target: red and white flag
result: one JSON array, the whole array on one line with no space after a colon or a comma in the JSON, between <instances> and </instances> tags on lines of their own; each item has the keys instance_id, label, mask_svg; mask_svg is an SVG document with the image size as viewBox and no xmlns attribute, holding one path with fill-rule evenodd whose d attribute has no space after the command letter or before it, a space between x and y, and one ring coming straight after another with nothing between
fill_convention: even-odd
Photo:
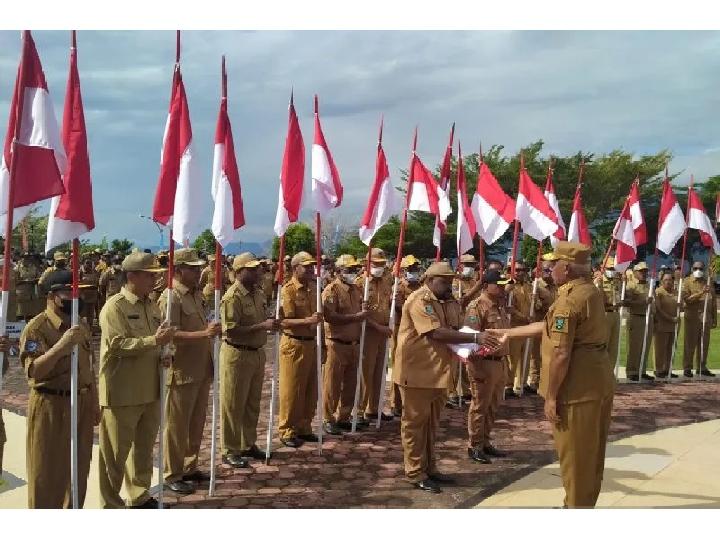
<instances>
[{"instance_id":1,"label":"red and white flag","mask_svg":"<svg viewBox=\"0 0 720 540\"><path fill-rule=\"evenodd\" d=\"M7 213L12 162L16 159L13 192L13 226L22 220L30 210L32 204L62 194L64 190L61 174L65 171L67 162L53 106L40 60L30 31L22 31L22 52L10 108L8 124L0 169L0 216ZM14 147L13 141L17 135L17 142Z\"/></svg>"},{"instance_id":2,"label":"red and white flag","mask_svg":"<svg viewBox=\"0 0 720 540\"><path fill-rule=\"evenodd\" d=\"M632 223L635 236L636 246L641 246L647 242L647 233L646 226L640 203L639 181L636 180L632 183L629 195L629 206L632 219Z\"/></svg>"},{"instance_id":3,"label":"red and white flag","mask_svg":"<svg viewBox=\"0 0 720 540\"><path fill-rule=\"evenodd\" d=\"M658 225L657 244L657 248L664 253L669 255L677 242L683 235L686 229L686 222L679 204L670 184L669 180L666 177L663 182L663 189L660 207Z\"/></svg>"},{"instance_id":4,"label":"red and white flag","mask_svg":"<svg viewBox=\"0 0 720 540\"><path fill-rule=\"evenodd\" d=\"M526 170L522 168L520 174L518 196L516 202L516 218L520 223L524 233L529 235L536 240L541 241L555 233L559 227L557 217L543 193L529 176Z\"/></svg>"},{"instance_id":5,"label":"red and white flag","mask_svg":"<svg viewBox=\"0 0 720 540\"><path fill-rule=\"evenodd\" d=\"M438 184L432 174L422 162L417 154L413 153L408 184L408 188L410 190L410 199L408 205L408 210L422 211L431 213L438 217L441 221L445 221L451 213L450 201L445 192ZM440 238L434 235L432 243L436 246L440 246Z\"/></svg>"},{"instance_id":6,"label":"red and white flag","mask_svg":"<svg viewBox=\"0 0 720 540\"><path fill-rule=\"evenodd\" d=\"M592 246L592 241L582 204L581 189L580 185L576 190L573 202L573 208L567 233L568 241L581 243L587 246Z\"/></svg>"},{"instance_id":7,"label":"red and white flag","mask_svg":"<svg viewBox=\"0 0 720 540\"><path fill-rule=\"evenodd\" d=\"M554 234L550 238L551 245L555 246L557 242L566 238L566 228L561 213L558 199L556 195L553 180L553 174L552 169L549 168L548 170L544 194L556 216L558 224L558 228Z\"/></svg>"},{"instance_id":8,"label":"red and white flag","mask_svg":"<svg viewBox=\"0 0 720 540\"><path fill-rule=\"evenodd\" d=\"M452 161L452 150L455 126L454 122L451 128L449 143L446 149L440 173L440 180L439 184L441 188L445 192L445 196L449 199ZM440 245L440 240L445 233L446 229L446 221L436 217L433 238L439 241L434 245Z\"/></svg>"},{"instance_id":9,"label":"red and white flag","mask_svg":"<svg viewBox=\"0 0 720 540\"><path fill-rule=\"evenodd\" d=\"M712 222L706 212L702 201L693 188L689 188L689 206L688 227L699 231L702 244L707 247L712 249L716 255L720 254L720 245L714 228Z\"/></svg>"},{"instance_id":10,"label":"red and white flag","mask_svg":"<svg viewBox=\"0 0 720 540\"><path fill-rule=\"evenodd\" d=\"M478 233L485 243L490 245L497 241L506 231L515 218L515 201L505 193L489 168L485 163L481 161L477 181L476 192L473 197L471 207Z\"/></svg>"},{"instance_id":11,"label":"red and white flag","mask_svg":"<svg viewBox=\"0 0 720 540\"><path fill-rule=\"evenodd\" d=\"M280 177L279 197L274 229L276 236L283 236L291 223L297 222L302 204L305 157L305 148L302 135L294 106L292 93L289 108L288 132L286 138Z\"/></svg>"},{"instance_id":12,"label":"red and white flag","mask_svg":"<svg viewBox=\"0 0 720 540\"><path fill-rule=\"evenodd\" d=\"M637 248L630 207L630 202L628 197L624 205L613 232L613 237L616 241L615 270L623 273L637 256Z\"/></svg>"},{"instance_id":13,"label":"red and white flag","mask_svg":"<svg viewBox=\"0 0 720 540\"><path fill-rule=\"evenodd\" d=\"M212 231L218 243L224 247L236 239L238 230L245 224L240 178L236 159L231 125L228 113L226 90L226 77L223 57L223 96L221 101L215 136L211 193L214 203L214 210L212 224Z\"/></svg>"},{"instance_id":14,"label":"red and white flag","mask_svg":"<svg viewBox=\"0 0 720 540\"><path fill-rule=\"evenodd\" d=\"M343 189L340 177L325 139L320 122L318 108L318 98L316 94L315 99L315 122L314 141L312 147L311 173L312 179L312 194L316 210L322 217L333 208L337 207L342 203Z\"/></svg>"},{"instance_id":15,"label":"red and white flag","mask_svg":"<svg viewBox=\"0 0 720 540\"><path fill-rule=\"evenodd\" d=\"M183 245L202 231L201 215L202 187L194 157L192 133L188 104L179 64L175 66L169 110L163 140L160 173L153 206L153 220L172 227L172 240Z\"/></svg>"},{"instance_id":16,"label":"red and white flag","mask_svg":"<svg viewBox=\"0 0 720 540\"><path fill-rule=\"evenodd\" d=\"M716 224L720 224L720 193L716 193L716 197L715 218Z\"/></svg>"},{"instance_id":17,"label":"red and white flag","mask_svg":"<svg viewBox=\"0 0 720 540\"><path fill-rule=\"evenodd\" d=\"M459 257L469 250L473 248L473 240L477 232L477 228L471 207L468 201L465 173L463 165L460 145L459 143L458 150L457 196L458 206L457 231L456 237L457 241L457 252Z\"/></svg>"},{"instance_id":18,"label":"red and white flag","mask_svg":"<svg viewBox=\"0 0 720 540\"><path fill-rule=\"evenodd\" d=\"M77 238L93 229L95 225L94 218L90 165L87 144L87 138L77 60L77 50L74 45L71 49L69 73L65 99L62 129L62 141L67 154L67 164L63 174L65 193L52 198L50 209L45 249L46 252L59 245Z\"/></svg>"},{"instance_id":19,"label":"red and white flag","mask_svg":"<svg viewBox=\"0 0 720 540\"><path fill-rule=\"evenodd\" d=\"M365 212L362 219L359 231L359 237L367 246L379 229L388 222L390 218L401 210L399 200L390 178L389 169L381 141L382 137L382 124L376 162L376 175Z\"/></svg>"}]
</instances>

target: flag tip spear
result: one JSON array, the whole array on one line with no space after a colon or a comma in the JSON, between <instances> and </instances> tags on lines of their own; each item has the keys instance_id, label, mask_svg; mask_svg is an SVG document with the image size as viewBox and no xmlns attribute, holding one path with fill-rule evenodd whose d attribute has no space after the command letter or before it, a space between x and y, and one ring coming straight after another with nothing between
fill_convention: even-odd
<instances>
[{"instance_id":1,"label":"flag tip spear","mask_svg":"<svg viewBox=\"0 0 720 540\"><path fill-rule=\"evenodd\" d=\"M76 39L76 32L77 31L73 30L71 32L71 49L75 49L77 48Z\"/></svg>"},{"instance_id":2,"label":"flag tip spear","mask_svg":"<svg viewBox=\"0 0 720 540\"><path fill-rule=\"evenodd\" d=\"M317 94L315 94L314 99L314 111L315 115L318 115L319 109L318 102L318 98Z\"/></svg>"}]
</instances>

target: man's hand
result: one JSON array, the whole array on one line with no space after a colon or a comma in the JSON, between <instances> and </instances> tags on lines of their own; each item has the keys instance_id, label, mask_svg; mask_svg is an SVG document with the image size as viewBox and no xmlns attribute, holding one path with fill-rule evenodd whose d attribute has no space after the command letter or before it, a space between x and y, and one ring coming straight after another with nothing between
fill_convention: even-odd
<instances>
[{"instance_id":1,"label":"man's hand","mask_svg":"<svg viewBox=\"0 0 720 540\"><path fill-rule=\"evenodd\" d=\"M158 328L155 334L156 342L161 346L171 342L174 336L175 331L175 327L171 326L167 323L163 322Z\"/></svg>"},{"instance_id":2,"label":"man's hand","mask_svg":"<svg viewBox=\"0 0 720 540\"><path fill-rule=\"evenodd\" d=\"M390 327L377 323L371 319L368 319L368 324L376 331L385 337L389 337L392 335L392 331Z\"/></svg>"},{"instance_id":3,"label":"man's hand","mask_svg":"<svg viewBox=\"0 0 720 540\"><path fill-rule=\"evenodd\" d=\"M323 320L323 316L320 312L315 312L314 314L309 317L308 316L305 320L306 324L311 325L320 324Z\"/></svg>"},{"instance_id":4,"label":"man's hand","mask_svg":"<svg viewBox=\"0 0 720 540\"><path fill-rule=\"evenodd\" d=\"M206 330L207 336L208 338L212 338L216 337L220 335L222 331L221 324L213 321L208 323Z\"/></svg>"},{"instance_id":5,"label":"man's hand","mask_svg":"<svg viewBox=\"0 0 720 540\"><path fill-rule=\"evenodd\" d=\"M710 291L710 287L707 285L706 284L703 288L703 294L708 294Z\"/></svg>"},{"instance_id":6,"label":"man's hand","mask_svg":"<svg viewBox=\"0 0 720 540\"><path fill-rule=\"evenodd\" d=\"M78 345L85 339L85 335L83 330L79 325L75 325L70 328L64 333L60 339L61 344L62 342L62 347Z\"/></svg>"},{"instance_id":7,"label":"man's hand","mask_svg":"<svg viewBox=\"0 0 720 540\"><path fill-rule=\"evenodd\" d=\"M278 330L280 325L280 321L273 318L269 318L264 321L256 325L258 329L269 332L273 332Z\"/></svg>"},{"instance_id":8,"label":"man's hand","mask_svg":"<svg viewBox=\"0 0 720 540\"><path fill-rule=\"evenodd\" d=\"M557 404L556 399L552 398L547 398L545 401L544 410L545 416L547 420L554 424L559 424L560 420L557 409Z\"/></svg>"},{"instance_id":9,"label":"man's hand","mask_svg":"<svg viewBox=\"0 0 720 540\"><path fill-rule=\"evenodd\" d=\"M484 332L480 332L477 339L478 343L494 351L498 350L504 346L507 340L506 334L496 330L488 330Z\"/></svg>"},{"instance_id":10,"label":"man's hand","mask_svg":"<svg viewBox=\"0 0 720 540\"><path fill-rule=\"evenodd\" d=\"M358 312L354 315L355 319L357 322L361 322L367 320L370 314L370 312L365 308L363 308L362 311Z\"/></svg>"}]
</instances>

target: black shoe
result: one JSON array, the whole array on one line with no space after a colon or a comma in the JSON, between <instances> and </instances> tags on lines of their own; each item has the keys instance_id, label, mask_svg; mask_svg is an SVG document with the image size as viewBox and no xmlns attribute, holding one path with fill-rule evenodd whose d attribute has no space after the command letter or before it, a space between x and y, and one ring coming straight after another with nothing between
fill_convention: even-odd
<instances>
[{"instance_id":1,"label":"black shoe","mask_svg":"<svg viewBox=\"0 0 720 540\"><path fill-rule=\"evenodd\" d=\"M642 377L642 379L650 381L654 381L655 379L654 377L646 373L643 373L641 377Z\"/></svg>"},{"instance_id":2,"label":"black shoe","mask_svg":"<svg viewBox=\"0 0 720 540\"><path fill-rule=\"evenodd\" d=\"M361 428L369 427L370 423L369 421L362 416L358 415L358 419L357 420L356 425L358 429Z\"/></svg>"},{"instance_id":3,"label":"black shoe","mask_svg":"<svg viewBox=\"0 0 720 540\"><path fill-rule=\"evenodd\" d=\"M298 435L298 437L297 438L303 441L308 442L319 442L319 440L318 436L313 433L309 433L311 434Z\"/></svg>"},{"instance_id":4,"label":"black shoe","mask_svg":"<svg viewBox=\"0 0 720 540\"><path fill-rule=\"evenodd\" d=\"M445 407L451 409L458 409L461 407L458 403L457 398L448 398L446 401Z\"/></svg>"},{"instance_id":5,"label":"black shoe","mask_svg":"<svg viewBox=\"0 0 720 540\"><path fill-rule=\"evenodd\" d=\"M171 482L166 482L163 486L171 491L181 495L188 495L194 493L195 489L192 483L184 480L177 481Z\"/></svg>"},{"instance_id":6,"label":"black shoe","mask_svg":"<svg viewBox=\"0 0 720 540\"><path fill-rule=\"evenodd\" d=\"M523 389L524 393L531 395L535 395L538 393L536 388L533 387L529 385L525 385Z\"/></svg>"},{"instance_id":7,"label":"black shoe","mask_svg":"<svg viewBox=\"0 0 720 540\"><path fill-rule=\"evenodd\" d=\"M330 435L341 435L342 431L337 423L333 422L324 422L323 426L324 432Z\"/></svg>"},{"instance_id":8,"label":"black shoe","mask_svg":"<svg viewBox=\"0 0 720 540\"><path fill-rule=\"evenodd\" d=\"M385 421L385 422L394 420L394 416L391 416L384 413L381 413L381 421ZM363 418L370 423L376 422L377 420L377 414L369 416L367 415Z\"/></svg>"},{"instance_id":9,"label":"black shoe","mask_svg":"<svg viewBox=\"0 0 720 540\"><path fill-rule=\"evenodd\" d=\"M193 482L210 482L210 474L197 470L191 473L183 475L182 481Z\"/></svg>"},{"instance_id":10,"label":"black shoe","mask_svg":"<svg viewBox=\"0 0 720 540\"><path fill-rule=\"evenodd\" d=\"M508 388L506 388L504 394L505 399L507 399L518 398L520 396L516 393L515 393L514 389Z\"/></svg>"},{"instance_id":11,"label":"black shoe","mask_svg":"<svg viewBox=\"0 0 720 540\"><path fill-rule=\"evenodd\" d=\"M668 377L668 373L666 372L657 372L656 370L655 374L655 378L660 379L665 379Z\"/></svg>"},{"instance_id":12,"label":"black shoe","mask_svg":"<svg viewBox=\"0 0 720 540\"><path fill-rule=\"evenodd\" d=\"M637 382L639 381L639 376L637 375L631 375L626 377L628 381Z\"/></svg>"},{"instance_id":13,"label":"black shoe","mask_svg":"<svg viewBox=\"0 0 720 540\"><path fill-rule=\"evenodd\" d=\"M440 488L432 479L428 478L428 479L417 482L414 483L415 487L424 491L429 491L427 492L438 494L436 493L441 493L442 490Z\"/></svg>"},{"instance_id":14,"label":"black shoe","mask_svg":"<svg viewBox=\"0 0 720 540\"><path fill-rule=\"evenodd\" d=\"M715 377L716 375L714 373L707 369L704 369L699 373L703 376L710 377Z\"/></svg>"},{"instance_id":15,"label":"black shoe","mask_svg":"<svg viewBox=\"0 0 720 540\"><path fill-rule=\"evenodd\" d=\"M683 373L684 377L688 378L692 378L693 376L692 370L690 369L685 369Z\"/></svg>"},{"instance_id":16,"label":"black shoe","mask_svg":"<svg viewBox=\"0 0 720 540\"><path fill-rule=\"evenodd\" d=\"M456 480L452 476L437 472L428 475L429 479L437 483L443 484L452 485L456 484Z\"/></svg>"},{"instance_id":17,"label":"black shoe","mask_svg":"<svg viewBox=\"0 0 720 540\"><path fill-rule=\"evenodd\" d=\"M297 448L301 447L304 443L304 441L298 437L295 437L287 439L281 438L281 443L285 446L293 448Z\"/></svg>"},{"instance_id":18,"label":"black shoe","mask_svg":"<svg viewBox=\"0 0 720 540\"><path fill-rule=\"evenodd\" d=\"M507 456L507 453L499 450L493 446L489 444L483 447L483 451L486 455L494 457L502 458Z\"/></svg>"},{"instance_id":19,"label":"black shoe","mask_svg":"<svg viewBox=\"0 0 720 540\"><path fill-rule=\"evenodd\" d=\"M147 500L143 503L143 504L135 506L131 506L128 508L133 509L157 509L159 508L159 504L156 498L151 497Z\"/></svg>"},{"instance_id":20,"label":"black shoe","mask_svg":"<svg viewBox=\"0 0 720 540\"><path fill-rule=\"evenodd\" d=\"M671 373L670 376L672 378L679 378L679 376L677 374L673 373Z\"/></svg>"},{"instance_id":21,"label":"black shoe","mask_svg":"<svg viewBox=\"0 0 720 540\"><path fill-rule=\"evenodd\" d=\"M400 409L395 408L391 409L391 414L395 417L401 417L402 413L402 410Z\"/></svg>"},{"instance_id":22,"label":"black shoe","mask_svg":"<svg viewBox=\"0 0 720 540\"><path fill-rule=\"evenodd\" d=\"M234 468L247 468L249 465L248 461L241 456L237 454L224 454L222 458L223 463L231 465Z\"/></svg>"},{"instance_id":23,"label":"black shoe","mask_svg":"<svg viewBox=\"0 0 720 540\"><path fill-rule=\"evenodd\" d=\"M467 395L463 395L462 397L464 401L470 401L472 399L472 395L470 394L465 394Z\"/></svg>"},{"instance_id":24,"label":"black shoe","mask_svg":"<svg viewBox=\"0 0 720 540\"><path fill-rule=\"evenodd\" d=\"M266 453L258 448L256 445L252 445L250 448L242 452L240 456L260 460L266 459Z\"/></svg>"},{"instance_id":25,"label":"black shoe","mask_svg":"<svg viewBox=\"0 0 720 540\"><path fill-rule=\"evenodd\" d=\"M493 462L483 452L480 448L468 448L468 455L470 459L477 462L485 464L490 464Z\"/></svg>"}]
</instances>

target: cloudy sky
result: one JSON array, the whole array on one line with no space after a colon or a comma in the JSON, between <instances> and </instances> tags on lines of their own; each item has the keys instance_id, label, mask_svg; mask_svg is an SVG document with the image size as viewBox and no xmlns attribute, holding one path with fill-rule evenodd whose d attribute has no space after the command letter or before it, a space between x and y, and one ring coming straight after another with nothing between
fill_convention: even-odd
<instances>
[{"instance_id":1,"label":"cloudy sky","mask_svg":"<svg viewBox=\"0 0 720 540\"><path fill-rule=\"evenodd\" d=\"M694 173L698 181L720 172L720 32L438 31L261 31L257 32L191 31L183 32L182 66L192 119L195 146L208 194L201 203L209 227L211 211L210 182L213 136L219 102L220 56L227 56L230 110L241 177L247 223L239 239L258 242L270 238L277 202L278 177L287 123L287 102L292 85L306 143L306 181L309 185L309 152L312 139L312 95L318 92L324 131L347 190L338 218L348 226L359 221L373 177L379 114L385 114L384 144L393 175L407 166L412 129L419 124L419 154L429 164L437 164L445 148L450 123L457 122L457 135L469 154L482 139L483 145L504 144L509 152L542 137L546 142L545 153L569 153L581 150L603 153L618 147L641 154L670 148L675 156L670 171ZM84 31L78 33L79 64L88 130L97 226L89 239L128 237L141 245L158 244L155 225L137 216L150 213L159 169L160 146L167 112L175 44L173 31ZM37 31L34 36L60 119L67 74L69 32ZM19 31L0 31L0 120L4 134L20 49Z\"/></svg>"}]
</instances>

